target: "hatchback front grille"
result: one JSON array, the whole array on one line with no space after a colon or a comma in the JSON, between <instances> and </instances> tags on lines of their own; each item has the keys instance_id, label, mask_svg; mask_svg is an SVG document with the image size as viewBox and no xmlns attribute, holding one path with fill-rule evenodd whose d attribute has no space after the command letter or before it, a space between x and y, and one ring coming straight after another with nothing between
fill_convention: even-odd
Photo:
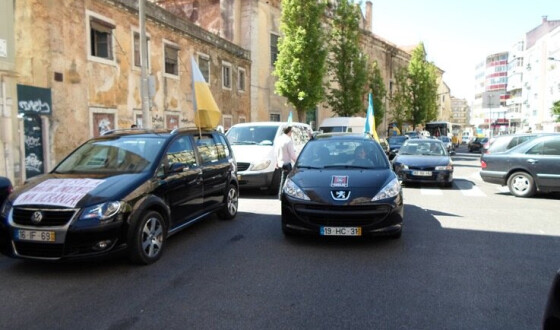
<instances>
[{"instance_id":1,"label":"hatchback front grille","mask_svg":"<svg viewBox=\"0 0 560 330\"><path fill-rule=\"evenodd\" d=\"M32 226L42 227L55 226L63 226L67 224L72 218L77 211L74 209L54 209L24 208L16 207L13 211L13 222L19 225ZM35 223L31 220L36 212L41 212L41 220L37 223Z\"/></svg>"}]
</instances>

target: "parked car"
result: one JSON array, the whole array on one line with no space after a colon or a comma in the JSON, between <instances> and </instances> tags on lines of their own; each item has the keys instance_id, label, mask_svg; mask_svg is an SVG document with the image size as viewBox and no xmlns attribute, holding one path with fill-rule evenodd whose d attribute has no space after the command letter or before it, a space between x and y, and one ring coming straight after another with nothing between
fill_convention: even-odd
<instances>
[{"instance_id":1,"label":"parked car","mask_svg":"<svg viewBox=\"0 0 560 330\"><path fill-rule=\"evenodd\" d=\"M0 207L1 207L3 203L10 193L12 192L13 188L11 181L7 178L6 177L0 176Z\"/></svg>"},{"instance_id":2,"label":"parked car","mask_svg":"<svg viewBox=\"0 0 560 330\"><path fill-rule=\"evenodd\" d=\"M489 139L487 143L484 144L483 148L482 153L492 153L503 152L512 148L520 144L539 136L546 135L557 134L559 133L519 133L513 134L499 135Z\"/></svg>"},{"instance_id":3,"label":"parked car","mask_svg":"<svg viewBox=\"0 0 560 330\"><path fill-rule=\"evenodd\" d=\"M409 139L409 137L405 135L400 135L402 136L392 136L388 137L389 148L390 150L389 155L389 159L393 159L394 158L405 141Z\"/></svg>"},{"instance_id":4,"label":"parked car","mask_svg":"<svg viewBox=\"0 0 560 330\"><path fill-rule=\"evenodd\" d=\"M251 122L237 124L231 127L226 134L231 145L237 161L239 183L241 188L265 190L269 194L278 194L281 177L281 169L277 169L277 141L287 123L283 122ZM311 127L307 124L295 122L288 124L292 126L292 135L291 135L296 153L299 153L303 147L313 135Z\"/></svg>"},{"instance_id":5,"label":"parked car","mask_svg":"<svg viewBox=\"0 0 560 330\"><path fill-rule=\"evenodd\" d=\"M438 183L446 187L452 187L454 167L450 154L447 151L445 146L440 140L434 139L409 139L401 148L398 154L392 161L393 167L400 180L404 183L408 182L427 183Z\"/></svg>"},{"instance_id":6,"label":"parked car","mask_svg":"<svg viewBox=\"0 0 560 330\"><path fill-rule=\"evenodd\" d=\"M476 137L468 143L468 150L469 152L473 152L476 151L481 152L484 144L488 141L488 138L486 137Z\"/></svg>"},{"instance_id":7,"label":"parked car","mask_svg":"<svg viewBox=\"0 0 560 330\"><path fill-rule=\"evenodd\" d=\"M402 189L397 177L391 168L388 160L381 147L371 136L362 134L322 134L307 143L299 156L294 168L287 177L281 196L281 208L282 230L285 235L304 233L323 236L360 236L381 235L399 239L402 233L403 211L403 198Z\"/></svg>"},{"instance_id":8,"label":"parked car","mask_svg":"<svg viewBox=\"0 0 560 330\"><path fill-rule=\"evenodd\" d=\"M85 142L57 165L50 173L33 178L12 193L0 212L0 231L8 234L9 246L4 251L11 257L54 261L102 256L124 251L134 263L149 264L158 260L165 249L167 238L208 215L215 213L222 219L231 219L236 216L238 204L238 187L235 160L225 135L213 130L179 129L175 131L134 129L120 132L116 131Z\"/></svg>"},{"instance_id":9,"label":"parked car","mask_svg":"<svg viewBox=\"0 0 560 330\"><path fill-rule=\"evenodd\" d=\"M547 192L560 191L560 134L556 134L537 137L504 152L498 153L482 154L481 161L481 170L480 175L485 182L499 184L503 186L507 185L512 195L519 197L529 197L538 192Z\"/></svg>"}]
</instances>

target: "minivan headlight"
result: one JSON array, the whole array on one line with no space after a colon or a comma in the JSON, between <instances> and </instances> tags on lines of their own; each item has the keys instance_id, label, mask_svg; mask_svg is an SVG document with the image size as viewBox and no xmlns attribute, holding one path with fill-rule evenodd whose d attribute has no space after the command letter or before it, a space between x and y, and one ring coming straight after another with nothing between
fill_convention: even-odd
<instances>
[{"instance_id":1,"label":"minivan headlight","mask_svg":"<svg viewBox=\"0 0 560 330\"><path fill-rule=\"evenodd\" d=\"M394 197L398 195L401 189L401 186L397 178L392 179L387 185L380 190L380 192L375 195L372 199L372 201L376 201Z\"/></svg>"},{"instance_id":2,"label":"minivan headlight","mask_svg":"<svg viewBox=\"0 0 560 330\"><path fill-rule=\"evenodd\" d=\"M271 162L270 160L262 160L253 164L251 171L258 171L263 170L269 167L269 166Z\"/></svg>"},{"instance_id":3,"label":"minivan headlight","mask_svg":"<svg viewBox=\"0 0 560 330\"><path fill-rule=\"evenodd\" d=\"M88 220L97 219L101 222L108 222L124 208L125 203L120 201L112 201L104 203L85 208L80 216L79 220Z\"/></svg>"},{"instance_id":4,"label":"minivan headlight","mask_svg":"<svg viewBox=\"0 0 560 330\"><path fill-rule=\"evenodd\" d=\"M287 178L285 182L285 184L283 188L284 193L294 198L296 198L304 200L310 200L310 198L305 194L301 188L294 183L291 179Z\"/></svg>"}]
</instances>

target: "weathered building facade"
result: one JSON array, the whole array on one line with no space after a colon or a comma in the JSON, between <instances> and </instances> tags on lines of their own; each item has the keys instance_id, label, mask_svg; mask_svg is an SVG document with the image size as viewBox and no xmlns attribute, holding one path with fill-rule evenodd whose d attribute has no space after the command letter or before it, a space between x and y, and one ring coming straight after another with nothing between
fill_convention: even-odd
<instances>
[{"instance_id":1,"label":"weathered building facade","mask_svg":"<svg viewBox=\"0 0 560 330\"><path fill-rule=\"evenodd\" d=\"M293 107L287 103L285 98L275 94L275 79L272 73L274 69L273 64L278 53L277 43L281 33L280 29L281 13L281 0L233 0L229 1L221 0L151 0L175 14L186 18L206 29L213 32L250 51L252 66L251 89L251 121L271 120L276 121L286 121ZM390 94L393 88L394 75L398 67L407 66L410 58L410 54L371 32L372 12L372 1L366 1L365 17L362 17L360 24L362 31L361 45L364 52L372 61L377 61L382 73L388 93L385 104L390 109ZM307 121L319 124L324 119L335 115L332 111L323 105L319 105L315 114L308 116ZM364 115L367 108L367 98L364 94ZM384 133L385 129L379 129L379 133ZM382 123L377 123L379 128Z\"/></svg>"},{"instance_id":2,"label":"weathered building facade","mask_svg":"<svg viewBox=\"0 0 560 330\"><path fill-rule=\"evenodd\" d=\"M23 115L35 118L32 130L40 130L42 158L36 155L33 159L37 172L47 171L77 146L92 137L111 129L123 129L142 122L140 35L137 0L67 0L45 1L15 1L16 69L18 76L18 94L33 99L33 95L41 95L41 105L50 102L49 110ZM251 79L251 64L249 51L168 12L151 3L146 3L146 30L148 54L147 69L150 79L150 120L154 128L174 128L191 125L193 120L191 57L195 59L223 114L223 122L248 120L251 98L249 83ZM19 113L26 112L20 106ZM35 174L28 171L28 177Z\"/></svg>"}]
</instances>

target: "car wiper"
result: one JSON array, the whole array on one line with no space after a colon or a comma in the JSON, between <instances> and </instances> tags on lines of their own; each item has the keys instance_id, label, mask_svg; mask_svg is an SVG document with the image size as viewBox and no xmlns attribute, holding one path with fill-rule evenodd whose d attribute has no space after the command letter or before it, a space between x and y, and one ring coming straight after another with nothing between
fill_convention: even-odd
<instances>
[{"instance_id":1,"label":"car wiper","mask_svg":"<svg viewBox=\"0 0 560 330\"><path fill-rule=\"evenodd\" d=\"M324 167L311 166L305 165L299 165L295 168L304 169L323 169Z\"/></svg>"},{"instance_id":2,"label":"car wiper","mask_svg":"<svg viewBox=\"0 0 560 330\"><path fill-rule=\"evenodd\" d=\"M370 166L366 166L350 165L344 165L340 164L342 165L329 165L322 167L325 168L350 168L365 169L369 169L373 168Z\"/></svg>"},{"instance_id":3,"label":"car wiper","mask_svg":"<svg viewBox=\"0 0 560 330\"><path fill-rule=\"evenodd\" d=\"M253 145L257 144L256 142L252 141L239 141L231 143L234 144L240 144Z\"/></svg>"}]
</instances>

